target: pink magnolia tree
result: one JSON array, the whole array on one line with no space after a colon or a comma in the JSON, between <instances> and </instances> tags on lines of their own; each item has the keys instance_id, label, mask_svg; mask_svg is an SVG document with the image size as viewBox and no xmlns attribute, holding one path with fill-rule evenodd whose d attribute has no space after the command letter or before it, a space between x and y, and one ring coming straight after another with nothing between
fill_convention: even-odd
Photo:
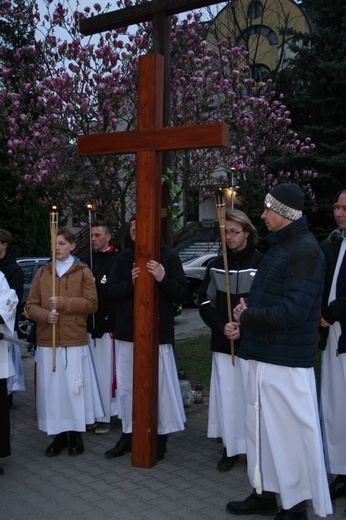
<instances>
[{"instance_id":1,"label":"pink magnolia tree","mask_svg":"<svg viewBox=\"0 0 346 520\"><path fill-rule=\"evenodd\" d=\"M291 168L304 155L315 147L309 138L302 142L291 128L292 122L288 110L275 93L271 82L256 82L250 77L246 48L229 48L226 40L220 41L217 48L210 48L200 35L207 30L200 21L200 15L189 15L181 24L174 20L173 47L176 53L173 58L172 71L172 116L174 124L224 121L228 123L230 128L230 145L228 149L206 150L192 150L185 154L185 160L181 160L181 155L176 155L174 170L177 174L177 182L188 190L199 185L201 197L213 196L216 183L229 185L229 174L233 171L238 178L239 190L245 210L253 212L261 211L264 193L280 180L299 182L307 192L307 198L313 208L315 204L314 197L310 184L310 179L316 176L316 172ZM278 162L287 167L278 168Z\"/></svg>"},{"instance_id":2,"label":"pink magnolia tree","mask_svg":"<svg viewBox=\"0 0 346 520\"><path fill-rule=\"evenodd\" d=\"M22 0L3 0L0 12L2 19L13 21L30 10L29 22L35 30L35 39L10 56L4 46L0 47L1 71L0 113L8 125L8 152L12 167L21 172L21 182L18 187L18 198L24 183L40 186L41 203L55 202L67 213L72 211L82 219L88 202L94 202L98 214L122 225L125 221L126 209L134 202L136 163L133 155L80 158L77 152L78 135L136 129L138 57L151 49L151 24L135 27L136 33L112 31L94 37L84 37L79 31L79 22L84 17L101 13L100 5L73 12L63 0L55 6L47 0L47 11L42 20L38 9ZM172 170L162 173L171 186L182 186L174 203L181 208L191 188L200 188L201 198L212 195L214 185L225 182L231 169L239 175L241 193L246 209L255 209L257 202L256 194L263 199L263 193L281 177L302 183L313 202L309 179L316 173L292 169L273 170L272 158L284 157L287 164L309 152L313 146L309 141L301 142L291 129L290 115L275 95L270 83L255 83L250 77L246 62L246 51L242 48L229 49L225 41L221 41L216 49L208 47L204 38L206 30L199 13L182 18L172 17L172 79L171 92L172 124L177 125L224 121L230 125L230 147L226 150L196 150L172 154ZM118 8L131 5L131 1L117 1Z\"/></svg>"}]
</instances>

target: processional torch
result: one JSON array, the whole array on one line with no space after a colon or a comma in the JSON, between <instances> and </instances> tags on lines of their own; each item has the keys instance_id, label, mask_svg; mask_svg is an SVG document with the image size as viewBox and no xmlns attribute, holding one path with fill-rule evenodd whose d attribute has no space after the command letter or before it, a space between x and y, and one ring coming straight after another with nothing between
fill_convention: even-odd
<instances>
[{"instance_id":1,"label":"processional torch","mask_svg":"<svg viewBox=\"0 0 346 520\"><path fill-rule=\"evenodd\" d=\"M89 265L91 270L94 276L93 256L92 239L92 226L94 223L94 215L95 211L93 205L93 204L88 203L87 205L88 215L89 237ZM95 314L92 314L92 329L94 332L95 328ZM94 347L96 347L96 340L94 337Z\"/></svg>"},{"instance_id":2,"label":"processional torch","mask_svg":"<svg viewBox=\"0 0 346 520\"><path fill-rule=\"evenodd\" d=\"M54 204L50 213L50 234L51 238L52 266L52 296L55 297L56 295L56 256L57 236L58 224L59 216L57 210L57 208ZM52 323L52 337L53 359L53 373L56 369L56 349L57 345L56 328L56 323ZM52 309L51 312L56 312L56 309Z\"/></svg>"},{"instance_id":3,"label":"processional torch","mask_svg":"<svg viewBox=\"0 0 346 520\"><path fill-rule=\"evenodd\" d=\"M228 265L227 249L226 240L225 230L226 210L226 205L223 196L224 194L221 188L216 192L215 197L216 208L219 224L221 237L223 258L224 267L225 275L226 295L227 301L227 308L228 318L229 322L233 321L231 303L230 287L230 283ZM235 363L234 356L234 343L231 339L231 353L232 361L233 367Z\"/></svg>"}]
</instances>

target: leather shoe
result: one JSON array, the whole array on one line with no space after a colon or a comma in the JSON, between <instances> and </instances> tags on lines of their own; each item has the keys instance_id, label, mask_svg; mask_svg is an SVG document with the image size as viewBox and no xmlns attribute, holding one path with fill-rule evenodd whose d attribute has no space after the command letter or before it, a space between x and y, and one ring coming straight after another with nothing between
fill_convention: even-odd
<instances>
[{"instance_id":1,"label":"leather shoe","mask_svg":"<svg viewBox=\"0 0 346 520\"><path fill-rule=\"evenodd\" d=\"M335 479L330 485L329 487L330 495L331 499L333 500L339 497L346 495L346 476L344 475L338 475Z\"/></svg>"},{"instance_id":2,"label":"leather shoe","mask_svg":"<svg viewBox=\"0 0 346 520\"><path fill-rule=\"evenodd\" d=\"M4 471L2 467L0 467L0 475L3 475L4 473Z\"/></svg>"},{"instance_id":3,"label":"leather shoe","mask_svg":"<svg viewBox=\"0 0 346 520\"><path fill-rule=\"evenodd\" d=\"M84 446L82 437L80 432L73 431L69 431L69 455L74 456L81 455L84 451Z\"/></svg>"},{"instance_id":4,"label":"leather shoe","mask_svg":"<svg viewBox=\"0 0 346 520\"><path fill-rule=\"evenodd\" d=\"M222 451L222 456L218 463L217 464L217 469L222 472L224 472L228 471L232 469L235 463L239 458L239 455L237 455L230 457L227 456L227 451L225 447Z\"/></svg>"},{"instance_id":5,"label":"leather shoe","mask_svg":"<svg viewBox=\"0 0 346 520\"><path fill-rule=\"evenodd\" d=\"M292 511L292 509L286 510L282 508L281 508L277 515L276 515L274 520L306 520L308 519L306 510L298 511Z\"/></svg>"},{"instance_id":6,"label":"leather shoe","mask_svg":"<svg viewBox=\"0 0 346 520\"><path fill-rule=\"evenodd\" d=\"M266 515L270 516L274 515L277 511L277 506L276 499L274 494L268 492L264 492L265 496L257 494L255 491L250 495L243 501L239 501L229 502L226 507L227 511L233 514L240 515L256 514L261 515Z\"/></svg>"},{"instance_id":7,"label":"leather shoe","mask_svg":"<svg viewBox=\"0 0 346 520\"><path fill-rule=\"evenodd\" d=\"M105 452L105 457L109 459L120 457L131 451L131 438L129 439L122 436L120 439L113 448Z\"/></svg>"},{"instance_id":8,"label":"leather shoe","mask_svg":"<svg viewBox=\"0 0 346 520\"><path fill-rule=\"evenodd\" d=\"M53 442L49 445L45 451L45 455L48 457L53 457L57 456L61 453L62 449L68 447L68 441L67 432L63 432L58 434L54 437L54 438Z\"/></svg>"}]
</instances>

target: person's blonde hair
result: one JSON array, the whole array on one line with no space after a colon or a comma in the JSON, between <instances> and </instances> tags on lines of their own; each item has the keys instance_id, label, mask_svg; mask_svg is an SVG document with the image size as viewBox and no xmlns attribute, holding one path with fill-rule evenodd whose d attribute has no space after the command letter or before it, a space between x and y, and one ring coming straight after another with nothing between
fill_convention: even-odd
<instances>
[{"instance_id":1,"label":"person's blonde hair","mask_svg":"<svg viewBox=\"0 0 346 520\"><path fill-rule=\"evenodd\" d=\"M258 240L258 234L256 229L246 214L240 210L236 209L228 208L226 210L226 220L231 220L236 222L241 226L244 231L248 232L254 243L257 244Z\"/></svg>"}]
</instances>

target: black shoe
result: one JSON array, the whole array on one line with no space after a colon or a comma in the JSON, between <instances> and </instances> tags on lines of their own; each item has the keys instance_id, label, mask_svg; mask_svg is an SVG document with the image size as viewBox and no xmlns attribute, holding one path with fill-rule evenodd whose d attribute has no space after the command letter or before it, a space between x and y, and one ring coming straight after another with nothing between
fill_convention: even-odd
<instances>
[{"instance_id":1,"label":"black shoe","mask_svg":"<svg viewBox=\"0 0 346 520\"><path fill-rule=\"evenodd\" d=\"M218 463L217 464L217 469L222 472L224 472L228 471L232 469L235 463L239 458L239 455L237 455L230 457L227 456L227 451L225 447L222 451L222 456Z\"/></svg>"},{"instance_id":2,"label":"black shoe","mask_svg":"<svg viewBox=\"0 0 346 520\"><path fill-rule=\"evenodd\" d=\"M306 520L308 519L306 510L298 511L292 511L292 509L287 510L283 509L279 509L281 510L276 515L274 520Z\"/></svg>"},{"instance_id":3,"label":"black shoe","mask_svg":"<svg viewBox=\"0 0 346 520\"><path fill-rule=\"evenodd\" d=\"M13 398L13 393L9 394L8 395L8 403L10 413L12 410L13 412L14 407Z\"/></svg>"},{"instance_id":4,"label":"black shoe","mask_svg":"<svg viewBox=\"0 0 346 520\"><path fill-rule=\"evenodd\" d=\"M163 460L167 451L167 435L157 435L157 461L159 461Z\"/></svg>"},{"instance_id":5,"label":"black shoe","mask_svg":"<svg viewBox=\"0 0 346 520\"><path fill-rule=\"evenodd\" d=\"M277 513L277 506L276 499L274 493L264 492L264 496L257 494L255 491L243 501L239 501L229 502L226 507L227 511L234 514L239 515L246 515L251 514L266 515L271 516Z\"/></svg>"},{"instance_id":6,"label":"black shoe","mask_svg":"<svg viewBox=\"0 0 346 520\"><path fill-rule=\"evenodd\" d=\"M3 475L4 473L3 467L2 469L0 466L0 475Z\"/></svg>"},{"instance_id":7,"label":"black shoe","mask_svg":"<svg viewBox=\"0 0 346 520\"><path fill-rule=\"evenodd\" d=\"M339 497L346 495L346 476L344 475L338 475L335 479L330 485L329 487L330 495L331 499L333 500Z\"/></svg>"},{"instance_id":8,"label":"black shoe","mask_svg":"<svg viewBox=\"0 0 346 520\"><path fill-rule=\"evenodd\" d=\"M120 439L113 448L105 452L105 457L109 459L114 458L120 457L129 452L131 452L132 439L132 435L130 434L124 434L123 432Z\"/></svg>"},{"instance_id":9,"label":"black shoe","mask_svg":"<svg viewBox=\"0 0 346 520\"><path fill-rule=\"evenodd\" d=\"M68 439L67 432L63 432L58 434L54 437L54 438L53 442L48 446L45 452L45 455L49 457L53 457L57 456L61 453L62 449L68 447Z\"/></svg>"},{"instance_id":10,"label":"black shoe","mask_svg":"<svg viewBox=\"0 0 346 520\"><path fill-rule=\"evenodd\" d=\"M84 451L84 446L82 436L80 432L73 431L69 431L69 455L74 456L81 455Z\"/></svg>"}]
</instances>

